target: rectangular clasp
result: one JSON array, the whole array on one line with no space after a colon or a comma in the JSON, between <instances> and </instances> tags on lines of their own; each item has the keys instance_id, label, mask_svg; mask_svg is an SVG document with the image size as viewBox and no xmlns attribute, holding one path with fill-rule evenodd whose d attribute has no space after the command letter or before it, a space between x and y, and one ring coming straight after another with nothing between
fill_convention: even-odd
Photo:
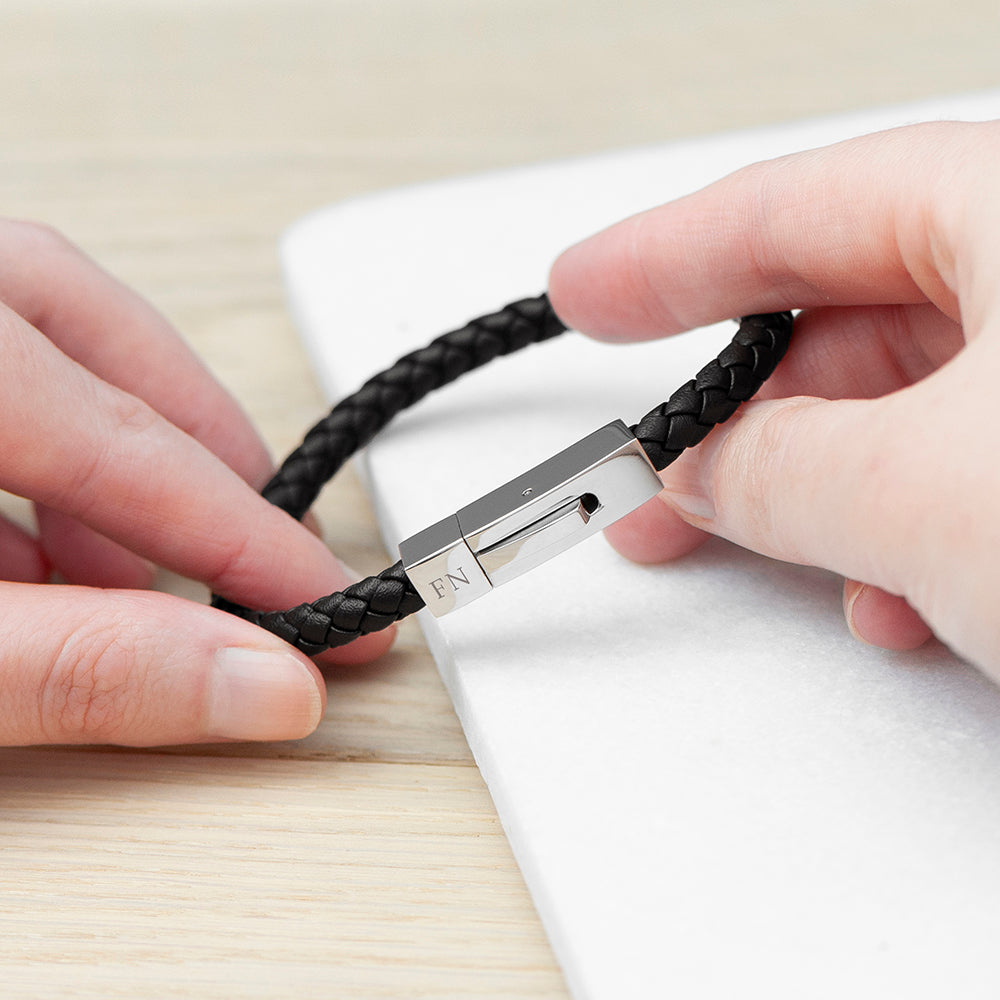
<instances>
[{"instance_id":1,"label":"rectangular clasp","mask_svg":"<svg viewBox=\"0 0 1000 1000\"><path fill-rule=\"evenodd\" d=\"M476 599L494 587L519 576L616 521L657 494L663 486L638 441L620 419L609 424L443 520L402 542L399 550L407 575L434 615L441 616Z\"/></svg>"}]
</instances>

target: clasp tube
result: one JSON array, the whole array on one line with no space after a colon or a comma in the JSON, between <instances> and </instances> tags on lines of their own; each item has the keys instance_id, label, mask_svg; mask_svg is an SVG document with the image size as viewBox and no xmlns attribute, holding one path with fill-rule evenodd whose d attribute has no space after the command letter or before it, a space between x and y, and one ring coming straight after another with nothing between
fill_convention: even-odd
<instances>
[{"instance_id":1,"label":"clasp tube","mask_svg":"<svg viewBox=\"0 0 1000 1000\"><path fill-rule=\"evenodd\" d=\"M455 610L537 566L611 524L652 498L663 489L659 477L636 438L621 420L616 420L453 514L403 541L398 548L407 576L436 618Z\"/></svg>"}]
</instances>

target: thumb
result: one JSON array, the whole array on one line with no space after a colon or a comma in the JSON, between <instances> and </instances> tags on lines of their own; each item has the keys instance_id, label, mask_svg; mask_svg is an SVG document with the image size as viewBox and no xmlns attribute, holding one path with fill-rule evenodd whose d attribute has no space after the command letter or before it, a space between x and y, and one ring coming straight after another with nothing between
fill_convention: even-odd
<instances>
[{"instance_id":1,"label":"thumb","mask_svg":"<svg viewBox=\"0 0 1000 1000\"><path fill-rule=\"evenodd\" d=\"M937 373L906 389L874 400L826 400L801 397L750 403L665 471L662 499L688 523L777 559L825 568L904 599L947 645L1000 681L1000 639L994 597L1000 590L1000 522L995 513L1000 491L1000 467L991 459L995 452L992 395L982 387L997 384L1000 359L984 341L976 341ZM646 519L669 528L670 518Z\"/></svg>"},{"instance_id":2,"label":"thumb","mask_svg":"<svg viewBox=\"0 0 1000 1000\"><path fill-rule=\"evenodd\" d=\"M0 715L0 744L71 743L111 743L136 746L230 740L276 740L304 737L319 724L325 701L325 687L316 668L305 658L274 637L232 616L164 594L2 583L0 589L4 612L0 636L0 696L5 709Z\"/></svg>"},{"instance_id":3,"label":"thumb","mask_svg":"<svg viewBox=\"0 0 1000 1000\"><path fill-rule=\"evenodd\" d=\"M906 416L907 392L876 400L826 400L804 397L750 403L664 472L665 489L660 497L688 523L766 555L786 561L822 567L912 599L913 584L929 557L914 540L914 524L925 515L914 507L923 501L934 503L935 491L924 481L934 474Z\"/></svg>"}]
</instances>

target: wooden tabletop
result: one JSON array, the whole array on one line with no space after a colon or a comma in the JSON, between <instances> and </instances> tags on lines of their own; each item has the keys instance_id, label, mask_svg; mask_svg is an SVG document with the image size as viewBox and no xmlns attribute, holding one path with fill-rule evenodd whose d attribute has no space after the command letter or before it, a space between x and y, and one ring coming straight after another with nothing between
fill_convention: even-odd
<instances>
[{"instance_id":1,"label":"wooden tabletop","mask_svg":"<svg viewBox=\"0 0 1000 1000\"><path fill-rule=\"evenodd\" d=\"M397 184L1000 84L995 51L1000 12L995 0L860 0L835 5L746 0L720 5L663 0L216 0L4 0L0 8L0 214L44 220L60 229L167 313L248 409L277 455L284 454L325 407L285 311L275 243L285 225L317 205ZM412 620L383 663L329 675L329 710L317 734L299 743L137 751L50 748L0 751L0 981L4 997L564 997L567 989L432 661ZM350 471L325 493L317 509L330 543L350 564L369 569L385 565L369 505ZM202 587L164 577L162 586L203 601ZM30 520L25 503L4 497L3 510Z\"/></svg>"}]
</instances>

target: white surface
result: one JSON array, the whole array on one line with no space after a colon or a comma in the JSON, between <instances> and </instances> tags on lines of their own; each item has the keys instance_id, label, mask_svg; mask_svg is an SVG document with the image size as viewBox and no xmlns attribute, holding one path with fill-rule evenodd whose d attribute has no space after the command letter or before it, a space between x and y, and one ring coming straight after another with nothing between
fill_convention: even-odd
<instances>
[{"instance_id":1,"label":"white surface","mask_svg":"<svg viewBox=\"0 0 1000 1000\"><path fill-rule=\"evenodd\" d=\"M843 626L839 581L821 572L781 565L716 542L672 566L649 569L626 564L599 537L450 617L422 623L573 992L580 998L996 997L1000 885L1000 691L939 647L905 655L880 653L853 642ZM392 192L325 209L294 226L282 245L292 304L330 397L340 397L403 353L477 315L544 288L549 263L568 243L626 214L698 187L744 163L909 120L1000 117L1000 92L641 150ZM631 422L693 374L732 334L727 326L641 347L603 347L573 335L491 364L406 413L370 449L366 462L385 534L392 545L616 416Z\"/></svg>"}]
</instances>

